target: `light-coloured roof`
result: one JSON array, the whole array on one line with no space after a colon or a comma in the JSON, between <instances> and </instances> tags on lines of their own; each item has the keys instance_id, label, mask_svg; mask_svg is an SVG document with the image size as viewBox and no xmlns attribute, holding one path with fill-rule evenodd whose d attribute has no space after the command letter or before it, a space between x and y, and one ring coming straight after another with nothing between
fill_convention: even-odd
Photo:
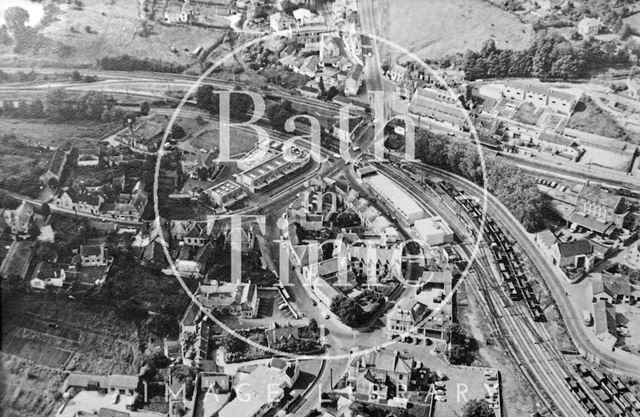
<instances>
[{"instance_id":1,"label":"light-coloured roof","mask_svg":"<svg viewBox=\"0 0 640 417\"><path fill-rule=\"evenodd\" d=\"M389 178L381 174L366 177L363 181L367 184L387 200L394 203L396 209L400 210L408 218L419 216L425 213L423 210L414 199L414 198L405 191L395 182Z\"/></svg>"}]
</instances>

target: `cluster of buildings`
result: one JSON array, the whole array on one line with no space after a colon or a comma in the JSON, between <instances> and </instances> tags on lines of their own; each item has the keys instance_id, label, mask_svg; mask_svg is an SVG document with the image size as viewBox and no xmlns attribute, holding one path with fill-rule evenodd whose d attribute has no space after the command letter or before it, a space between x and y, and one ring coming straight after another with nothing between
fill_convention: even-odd
<instances>
[{"instance_id":1,"label":"cluster of buildings","mask_svg":"<svg viewBox=\"0 0 640 417\"><path fill-rule=\"evenodd\" d=\"M57 262L42 261L37 264L34 269L29 282L31 289L36 290L42 290L68 287L70 285L80 285L90 287L102 285L105 281L113 260L108 255L104 239L95 239L87 242L79 247L78 253L74 256L69 264L65 264Z\"/></svg>"},{"instance_id":2,"label":"cluster of buildings","mask_svg":"<svg viewBox=\"0 0 640 417\"><path fill-rule=\"evenodd\" d=\"M640 301L640 287L630 283L629 277L618 274L600 273L593 275L591 281L592 303L593 306L592 315L595 337L609 348L613 348L619 345L619 340L621 336L628 336L630 335L620 330L620 325L626 325L625 319L623 319L626 315L617 310L616 305L624 304L637 306ZM585 322L586 326L591 323Z\"/></svg>"},{"instance_id":3,"label":"cluster of buildings","mask_svg":"<svg viewBox=\"0 0 640 417\"><path fill-rule=\"evenodd\" d=\"M579 187L574 199L575 204L573 209L561 212L571 232L587 232L592 233L600 239L588 238L579 238L567 240L560 240L550 231L546 230L538 234L536 238L538 245L547 256L559 267L571 271L580 270L583 274L590 272L597 262L605 259L610 253L610 247L602 243L602 239L605 239L617 230L622 230L625 226L625 222L629 214L629 210L624 197L605 190L599 184L586 184Z\"/></svg>"},{"instance_id":4,"label":"cluster of buildings","mask_svg":"<svg viewBox=\"0 0 640 417\"><path fill-rule=\"evenodd\" d=\"M291 174L305 167L310 161L310 153L297 147L293 147L289 150L284 149L285 144L281 142L268 140L259 142L255 148L244 157L237 162L238 166L242 171L234 176L236 181L253 193L263 190L286 176Z\"/></svg>"},{"instance_id":5,"label":"cluster of buildings","mask_svg":"<svg viewBox=\"0 0 640 417\"><path fill-rule=\"evenodd\" d=\"M376 198L378 203L386 209L403 228L410 231L410 235L427 245L434 246L441 245L453 242L453 231L445 221L439 216L430 216L416 201L414 197L404 190L395 182L384 174L378 172L370 167L363 167L357 171L363 184Z\"/></svg>"},{"instance_id":6,"label":"cluster of buildings","mask_svg":"<svg viewBox=\"0 0 640 417\"><path fill-rule=\"evenodd\" d=\"M193 25L209 27L223 27L229 24L228 18L237 11L239 2L228 0L186 0L182 2L176 1L167 1L163 8L162 13L164 22L170 24L176 24Z\"/></svg>"},{"instance_id":7,"label":"cluster of buildings","mask_svg":"<svg viewBox=\"0 0 640 417\"><path fill-rule=\"evenodd\" d=\"M115 136L115 140L120 143L131 148L146 152L156 152L160 143L165 130L164 125L149 118L139 118L134 121L130 119L128 122L128 126Z\"/></svg>"},{"instance_id":8,"label":"cluster of buildings","mask_svg":"<svg viewBox=\"0 0 640 417\"><path fill-rule=\"evenodd\" d=\"M97 216L106 217L119 221L134 222L139 222L146 207L148 202L148 195L144 189L144 184L138 181L133 187L130 193L119 193L114 199L106 200L107 198L101 191L101 187L84 187L78 186L66 187L59 189L50 202L51 205L65 210Z\"/></svg>"},{"instance_id":9,"label":"cluster of buildings","mask_svg":"<svg viewBox=\"0 0 640 417\"><path fill-rule=\"evenodd\" d=\"M366 166L358 170L364 184L375 190L376 204L362 197L354 189L342 190L338 187L331 188L320 185L302 195L303 204L298 208L287 210L287 230L282 230L283 235L288 241L292 264L301 272L303 284L312 297L329 308L336 297L343 296L358 300L362 293L361 284L388 294L394 291L405 281L405 267L409 262L426 271L421 275L406 278L415 284L412 289L407 289L387 317L387 332L390 337L403 336L421 340L443 338L446 327L454 321L451 295L453 284L453 274L448 267L448 256L444 247L453 242L453 232L441 217L428 217L410 195L402 195L403 191L388 178ZM343 213L354 213L360 221L357 227L342 228L331 241L326 242L316 232L331 225ZM377 204L389 205L388 213L393 213L398 223L406 226L421 244L416 255L409 255L401 233L379 208Z\"/></svg>"},{"instance_id":10,"label":"cluster of buildings","mask_svg":"<svg viewBox=\"0 0 640 417\"><path fill-rule=\"evenodd\" d=\"M409 290L407 296L401 298L387 317L386 330L390 338L400 337L404 339L424 340L429 339L444 339L447 327L454 322L454 305L452 289L454 281L452 271L444 271L425 271L415 288Z\"/></svg>"},{"instance_id":11,"label":"cluster of buildings","mask_svg":"<svg viewBox=\"0 0 640 417\"><path fill-rule=\"evenodd\" d=\"M337 0L330 5L327 16L318 15L303 7L293 10L290 15L283 11L278 11L269 17L270 27L274 31L288 30L287 37L295 42L299 47L290 42L279 53L279 64L311 79L300 90L301 94L315 98L333 87L346 96L357 96L363 82L362 43L361 37L357 32L357 2L350 0ZM327 20L332 29L327 31Z\"/></svg>"},{"instance_id":12,"label":"cluster of buildings","mask_svg":"<svg viewBox=\"0 0 640 417\"><path fill-rule=\"evenodd\" d=\"M300 148L294 146L289 148L282 142L274 140L262 140L250 151L237 161L237 167L240 172L233 174L233 178L216 181L212 180L221 173L224 167L216 162L213 154L196 148L188 140L179 144L178 148L181 152L181 161L182 171L187 177L186 181L182 184L181 189L170 194L169 198L199 200L204 196L211 205L215 206L217 210L224 211L229 209L246 198L252 193L259 193L272 186L284 178L306 167L311 160L310 153Z\"/></svg>"},{"instance_id":13,"label":"cluster of buildings","mask_svg":"<svg viewBox=\"0 0 640 417\"><path fill-rule=\"evenodd\" d=\"M201 403L203 416L232 417L242 416L257 417L270 413L283 402L297 380L300 372L298 363L275 358L266 364L238 369L233 375L209 371L201 371L196 374L192 396L187 398L186 384L172 374L171 368L166 369L164 383L160 390L165 396L153 397L155 403L161 401L170 416L183 415L188 410L193 408L196 401ZM63 387L68 399L57 414L62 417L73 417L81 415L105 417L149 417L161 415L156 411L150 411L147 407L152 384L157 385L156 381L148 382L141 370L141 375L103 375L72 372L68 375ZM156 410L160 404L154 404Z\"/></svg>"}]
</instances>

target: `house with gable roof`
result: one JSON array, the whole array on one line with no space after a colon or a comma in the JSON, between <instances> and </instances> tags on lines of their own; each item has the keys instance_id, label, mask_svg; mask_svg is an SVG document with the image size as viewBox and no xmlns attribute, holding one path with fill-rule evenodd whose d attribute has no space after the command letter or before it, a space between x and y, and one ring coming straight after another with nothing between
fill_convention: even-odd
<instances>
[{"instance_id":1,"label":"house with gable roof","mask_svg":"<svg viewBox=\"0 0 640 417\"><path fill-rule=\"evenodd\" d=\"M12 235L17 235L19 236L28 235L34 216L34 209L31 204L23 201L20 206L13 210L6 209L2 213L4 222L10 230Z\"/></svg>"},{"instance_id":2,"label":"house with gable roof","mask_svg":"<svg viewBox=\"0 0 640 417\"><path fill-rule=\"evenodd\" d=\"M628 277L620 275L602 274L598 274L592 281L592 299L594 302L601 301L605 301L612 304L623 303L634 303L640 300L640 288L631 284Z\"/></svg>"},{"instance_id":3,"label":"house with gable roof","mask_svg":"<svg viewBox=\"0 0 640 417\"><path fill-rule=\"evenodd\" d=\"M356 395L371 402L381 402L396 397L404 397L409 388L411 376L415 363L413 356L405 355L396 350L380 349L357 357L349 364L347 376L347 384L353 388Z\"/></svg>"}]
</instances>

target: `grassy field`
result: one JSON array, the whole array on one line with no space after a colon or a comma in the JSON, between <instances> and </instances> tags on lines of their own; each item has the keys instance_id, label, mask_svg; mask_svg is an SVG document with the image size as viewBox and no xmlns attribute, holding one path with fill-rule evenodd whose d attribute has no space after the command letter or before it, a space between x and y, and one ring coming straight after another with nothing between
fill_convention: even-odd
<instances>
[{"instance_id":1,"label":"grassy field","mask_svg":"<svg viewBox=\"0 0 640 417\"><path fill-rule=\"evenodd\" d=\"M121 128L120 122L102 123L88 121L76 122L68 122L63 124L51 123L39 120L27 120L0 118L0 131L4 134L15 134L19 141L26 145L36 145L58 147L68 143L82 150L97 151L99 140Z\"/></svg>"},{"instance_id":2,"label":"grassy field","mask_svg":"<svg viewBox=\"0 0 640 417\"><path fill-rule=\"evenodd\" d=\"M55 56L62 48L54 47L50 48L58 51L43 51L30 57L40 61L54 61L59 60L66 65L95 64L96 59L106 56L112 56L126 54L139 58L152 58L174 63L189 64L194 60L184 49L193 50L201 44L205 47L214 41L221 31L194 27L171 27L154 24L150 36L143 38L137 34L142 27L138 7L139 2L128 0L83 0L83 7L78 9L59 1L57 12L48 15L45 20L51 21L39 32L55 44L68 46L67 56ZM0 53L13 58L10 47L2 47ZM169 50L174 45L180 52L176 55ZM17 56L21 61L29 57Z\"/></svg>"},{"instance_id":3,"label":"grassy field","mask_svg":"<svg viewBox=\"0 0 640 417\"><path fill-rule=\"evenodd\" d=\"M576 105L575 111L569 120L567 127L598 135L619 139L623 139L627 137L626 132L617 123L613 117L601 109L591 99L584 99Z\"/></svg>"},{"instance_id":4,"label":"grassy field","mask_svg":"<svg viewBox=\"0 0 640 417\"><path fill-rule=\"evenodd\" d=\"M478 50L486 39L493 38L499 48L524 49L529 45L532 33L530 25L522 24L516 17L501 9L480 0L451 0L447 1L435 0L384 0L380 6L388 10L387 21L381 21L379 27L380 35L412 51L422 58L436 59L453 52L462 52L467 49Z\"/></svg>"}]
</instances>

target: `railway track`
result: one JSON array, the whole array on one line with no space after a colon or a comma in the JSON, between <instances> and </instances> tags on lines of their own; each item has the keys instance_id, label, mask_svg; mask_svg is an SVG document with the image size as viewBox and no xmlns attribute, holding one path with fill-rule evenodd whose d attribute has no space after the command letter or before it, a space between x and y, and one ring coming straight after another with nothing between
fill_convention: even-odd
<instances>
[{"instance_id":1,"label":"railway track","mask_svg":"<svg viewBox=\"0 0 640 417\"><path fill-rule=\"evenodd\" d=\"M565 379L571 368L554 344L553 340L543 327L532 320L524 305L512 302L502 288L498 278L493 274L491 266L486 257L486 248L481 248L478 259L474 260L473 272L465 278L473 295L509 354L522 372L531 387L552 414L571 417L584 416L586 412L580 402L570 391ZM445 204L436 196L431 196L427 191L392 168L383 164L375 164L379 170L390 177L413 195L420 204L441 215L452 227L458 236L467 236L458 225L462 222L457 218L455 209ZM463 250L466 256L471 257L471 250L463 244ZM611 414L602 414L608 417Z\"/></svg>"}]
</instances>

